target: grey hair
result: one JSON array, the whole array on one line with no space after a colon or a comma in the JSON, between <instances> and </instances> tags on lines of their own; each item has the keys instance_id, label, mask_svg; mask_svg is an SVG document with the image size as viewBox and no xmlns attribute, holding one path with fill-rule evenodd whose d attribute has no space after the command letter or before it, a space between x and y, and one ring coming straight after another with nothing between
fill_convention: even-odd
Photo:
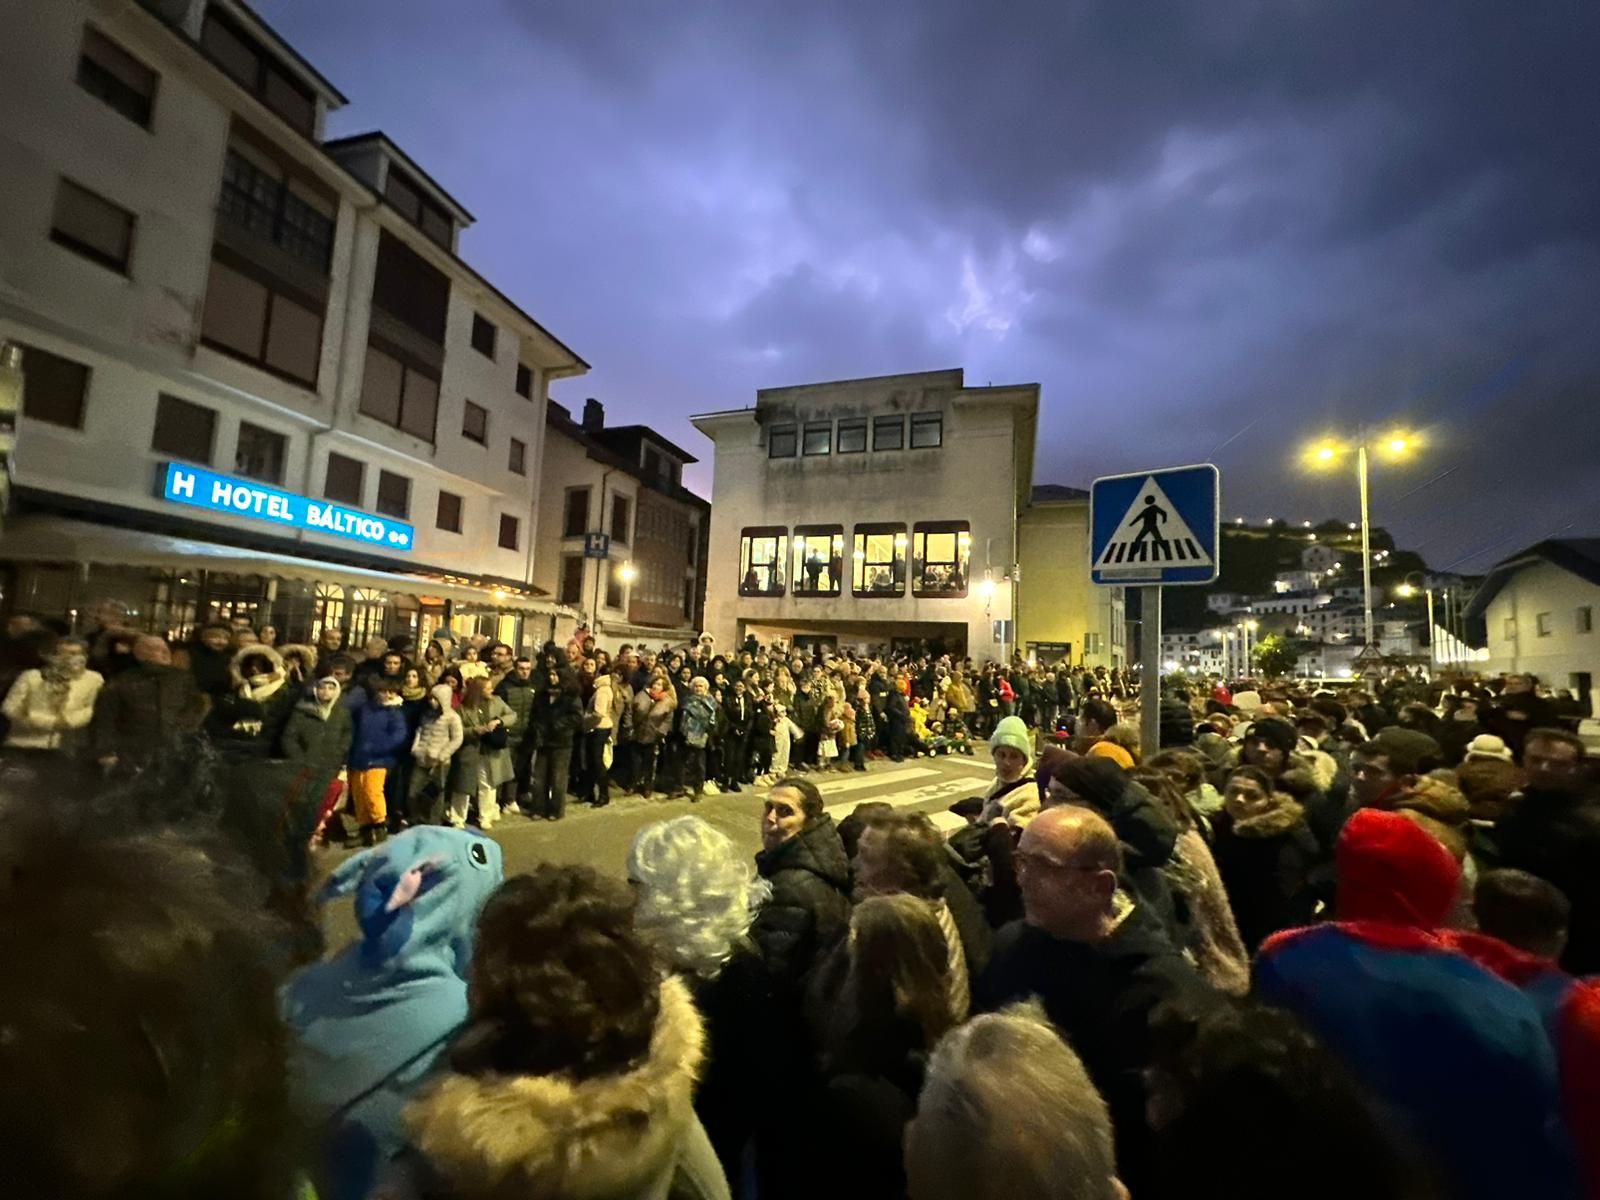
<instances>
[{"instance_id":1,"label":"grey hair","mask_svg":"<svg viewBox=\"0 0 1600 1200\"><path fill-rule=\"evenodd\" d=\"M732 954L735 944L748 933L757 909L770 897L771 888L728 838L699 817L685 816L648 825L635 836L628 857L628 878L637 888L636 929L668 966L675 970L708 978L714 977Z\"/></svg>"},{"instance_id":2,"label":"grey hair","mask_svg":"<svg viewBox=\"0 0 1600 1200\"><path fill-rule=\"evenodd\" d=\"M908 1129L905 1146L907 1176L912 1200L1111 1200L1124 1195L1117 1180L1112 1129L1108 1109L1078 1057L1049 1024L1036 1001L978 1017L948 1034L938 1045L929 1065L915 1120Z\"/></svg>"}]
</instances>

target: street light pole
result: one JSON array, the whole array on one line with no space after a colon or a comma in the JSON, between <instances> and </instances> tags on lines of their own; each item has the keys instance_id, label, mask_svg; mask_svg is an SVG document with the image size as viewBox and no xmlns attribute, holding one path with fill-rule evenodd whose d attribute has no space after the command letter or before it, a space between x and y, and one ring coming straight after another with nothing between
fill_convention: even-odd
<instances>
[{"instance_id":1,"label":"street light pole","mask_svg":"<svg viewBox=\"0 0 1600 1200\"><path fill-rule=\"evenodd\" d=\"M1358 448L1357 460L1360 509L1364 600L1364 646L1370 649L1374 644L1374 627L1370 535L1368 471L1368 455L1365 432L1363 431Z\"/></svg>"},{"instance_id":2,"label":"street light pole","mask_svg":"<svg viewBox=\"0 0 1600 1200\"><path fill-rule=\"evenodd\" d=\"M1436 668L1436 633L1434 621L1434 605L1432 587L1425 582L1426 611L1428 631L1429 661L1429 676L1431 680Z\"/></svg>"}]
</instances>

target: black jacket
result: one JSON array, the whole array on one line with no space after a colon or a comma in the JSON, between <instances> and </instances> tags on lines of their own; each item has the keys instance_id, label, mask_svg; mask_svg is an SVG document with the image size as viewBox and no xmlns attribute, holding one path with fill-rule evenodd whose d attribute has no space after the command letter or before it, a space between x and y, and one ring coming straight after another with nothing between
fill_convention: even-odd
<instances>
[{"instance_id":1,"label":"black jacket","mask_svg":"<svg viewBox=\"0 0 1600 1200\"><path fill-rule=\"evenodd\" d=\"M537 746L543 749L570 748L582 726L583 710L576 691L563 687L553 700L547 687L539 690L532 704L532 723Z\"/></svg>"},{"instance_id":2,"label":"black jacket","mask_svg":"<svg viewBox=\"0 0 1600 1200\"><path fill-rule=\"evenodd\" d=\"M725 723L724 736L731 742L741 742L749 738L756 712L756 704L750 695L736 696L730 692L721 705Z\"/></svg>"},{"instance_id":3,"label":"black jacket","mask_svg":"<svg viewBox=\"0 0 1600 1200\"><path fill-rule=\"evenodd\" d=\"M1560 963L1568 973L1579 976L1600 973L1600 799L1529 790L1496 826L1497 866L1522 869L1543 878L1561 890L1571 904L1568 945Z\"/></svg>"},{"instance_id":4,"label":"black jacket","mask_svg":"<svg viewBox=\"0 0 1600 1200\"><path fill-rule=\"evenodd\" d=\"M754 1133L762 1106L774 1089L770 1088L769 1022L771 983L758 948L749 939L741 939L719 973L711 979L685 976L705 1023L707 1060L695 1098L695 1109L730 1180L741 1176L743 1148Z\"/></svg>"},{"instance_id":5,"label":"black jacket","mask_svg":"<svg viewBox=\"0 0 1600 1200\"><path fill-rule=\"evenodd\" d=\"M769 974L778 987L798 987L816 960L846 932L850 915L850 866L833 820L825 815L785 843L756 855L757 871L772 884L772 897L760 908L750 933L760 948Z\"/></svg>"},{"instance_id":6,"label":"black jacket","mask_svg":"<svg viewBox=\"0 0 1600 1200\"><path fill-rule=\"evenodd\" d=\"M197 730L206 712L207 701L192 673L180 668L151 664L142 664L122 672L106 683L97 696L90 736L96 758L115 755L127 765L139 765L145 762L173 737Z\"/></svg>"},{"instance_id":7,"label":"black jacket","mask_svg":"<svg viewBox=\"0 0 1600 1200\"><path fill-rule=\"evenodd\" d=\"M200 690L206 694L215 697L229 691L232 687L231 668L234 653L232 649L214 650L197 641L189 646L190 669Z\"/></svg>"},{"instance_id":8,"label":"black jacket","mask_svg":"<svg viewBox=\"0 0 1600 1200\"><path fill-rule=\"evenodd\" d=\"M1158 920L1138 904L1109 938L1095 946L1059 940L1021 921L998 932L990 968L974 988L975 1009L989 1012L1037 994L1051 1022L1074 1048L1109 1106L1116 1135L1119 1174L1135 1196L1151 1162L1150 1136L1145 1113L1145 1070L1149 1065L1148 1028L1151 1011L1167 1000L1202 1002L1213 994L1165 935Z\"/></svg>"},{"instance_id":9,"label":"black jacket","mask_svg":"<svg viewBox=\"0 0 1600 1200\"><path fill-rule=\"evenodd\" d=\"M818 1160L814 1165L823 1192L833 1200L890 1200L907 1195L904 1168L904 1137L906 1124L914 1117L926 1070L926 1055L919 1046L919 1030L902 1022L873 1038L869 1054L852 1056L828 1071L814 1128Z\"/></svg>"},{"instance_id":10,"label":"black jacket","mask_svg":"<svg viewBox=\"0 0 1600 1200\"><path fill-rule=\"evenodd\" d=\"M542 682L536 673L526 680L521 679L513 670L494 688L494 694L502 699L516 716L516 723L508 732L510 746L520 746L530 739L536 739L537 735L532 717L535 702L542 688Z\"/></svg>"},{"instance_id":11,"label":"black jacket","mask_svg":"<svg viewBox=\"0 0 1600 1200\"><path fill-rule=\"evenodd\" d=\"M353 741L353 719L348 709L336 701L327 715L323 716L314 698L307 697L298 702L290 713L282 735L283 758L310 768L317 777L330 781L347 761Z\"/></svg>"},{"instance_id":12,"label":"black jacket","mask_svg":"<svg viewBox=\"0 0 1600 1200\"><path fill-rule=\"evenodd\" d=\"M1213 824L1213 855L1227 892L1245 948L1253 955L1264 939L1276 932L1310 923L1317 895L1312 874L1319 861L1319 846L1298 804L1292 804L1237 825L1227 812L1218 813Z\"/></svg>"}]
</instances>

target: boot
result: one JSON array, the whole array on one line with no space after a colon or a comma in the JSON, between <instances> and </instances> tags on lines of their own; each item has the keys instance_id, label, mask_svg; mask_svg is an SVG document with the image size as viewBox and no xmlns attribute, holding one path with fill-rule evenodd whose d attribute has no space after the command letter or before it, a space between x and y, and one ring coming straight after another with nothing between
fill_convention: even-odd
<instances>
[{"instance_id":1,"label":"boot","mask_svg":"<svg viewBox=\"0 0 1600 1200\"><path fill-rule=\"evenodd\" d=\"M389 831L386 825L378 825L373 827L374 839L374 844L380 845L386 842L389 835Z\"/></svg>"},{"instance_id":2,"label":"boot","mask_svg":"<svg viewBox=\"0 0 1600 1200\"><path fill-rule=\"evenodd\" d=\"M376 831L376 827L372 825L364 825L360 827L360 840L363 847L372 847L375 843Z\"/></svg>"}]
</instances>

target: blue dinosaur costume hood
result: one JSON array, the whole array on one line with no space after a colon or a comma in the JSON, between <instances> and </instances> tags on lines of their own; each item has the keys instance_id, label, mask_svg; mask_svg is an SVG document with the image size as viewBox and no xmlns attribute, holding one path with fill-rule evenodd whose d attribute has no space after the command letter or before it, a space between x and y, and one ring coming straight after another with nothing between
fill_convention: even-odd
<instances>
[{"instance_id":1,"label":"blue dinosaur costume hood","mask_svg":"<svg viewBox=\"0 0 1600 1200\"><path fill-rule=\"evenodd\" d=\"M318 1190L331 1199L365 1196L388 1160L406 1144L400 1111L467 1017L467 971L478 913L504 877L499 844L474 831L427 826L413 828L340 864L324 886L322 900L352 895L362 938L331 959L304 969L287 983L282 998L285 1020L297 1037L291 1071L296 1098L325 1125Z\"/></svg>"}]
</instances>

